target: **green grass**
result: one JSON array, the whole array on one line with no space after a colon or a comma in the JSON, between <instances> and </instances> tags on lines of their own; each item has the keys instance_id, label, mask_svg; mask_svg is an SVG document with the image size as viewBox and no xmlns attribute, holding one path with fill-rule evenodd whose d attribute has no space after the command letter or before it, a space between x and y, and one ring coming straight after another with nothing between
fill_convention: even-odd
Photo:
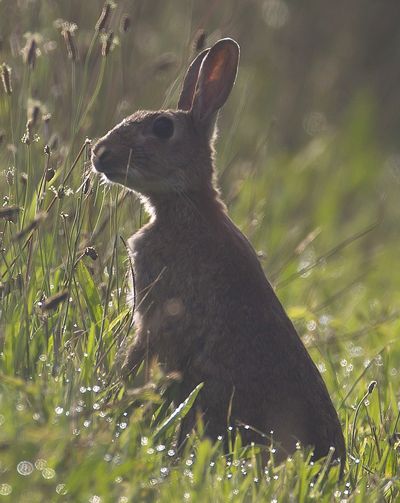
<instances>
[{"instance_id":1,"label":"green grass","mask_svg":"<svg viewBox=\"0 0 400 503\"><path fill-rule=\"evenodd\" d=\"M230 458L198 432L189 439L183 452L176 453L175 440L179 421L195 397L176 413L167 398L175 377L163 375L158 367L151 370L151 382L145 382L142 371L127 383L119 375L124 349L133 335L132 314L126 304L128 260L124 242L145 220L138 201L120 188L101 185L90 173L88 138L100 136L123 116L140 107L156 108L163 102L172 106L190 51L190 30L176 32L176 26L189 26L190 12L174 12L174 22L164 27L163 22L171 12L166 4L155 17L134 11L133 27L106 57L101 56L101 37L93 30L102 5L73 2L69 9L44 0L38 10L27 4L22 11L9 0L9 17L0 21L3 39L13 42L0 54L12 71L12 94L0 93L0 124L5 133L0 149L1 234L0 375L0 500L24 502L62 501L81 502L190 501L194 502L289 501L397 501L400 496L398 457L399 444L400 300L398 173L387 161L387 153L374 140L374 102L362 89L353 101L342 127L313 137L302 149L289 153L273 147L268 128L260 129L261 117L246 112L251 82L265 77L261 68L251 69L244 62L231 100L221 117L218 165L223 192L233 218L259 251L266 271L324 377L341 420L348 448L348 462L343 480L338 481L338 468L327 470L329 459L309 464L310 452L300 450L284 464L262 468L256 446L245 449L237 439ZM11 50L18 33L35 32L40 51L33 69L28 66L17 50ZM69 60L61 33L52 23L61 16L79 25L74 37L80 53L79 61ZM177 55L178 65L161 69L157 57L166 50L166 42ZM32 99L38 100L39 116L26 135L26 121L32 116ZM113 12L113 27L130 4L121 2ZM9 206L19 208L19 214L4 215ZM154 36L164 29L165 38ZM47 123L42 116L52 114Z\"/></svg>"}]
</instances>

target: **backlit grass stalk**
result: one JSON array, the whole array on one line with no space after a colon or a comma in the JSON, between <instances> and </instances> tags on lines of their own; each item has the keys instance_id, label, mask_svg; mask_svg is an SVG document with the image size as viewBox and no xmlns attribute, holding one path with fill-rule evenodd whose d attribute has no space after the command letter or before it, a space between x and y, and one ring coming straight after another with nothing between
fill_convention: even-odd
<instances>
[{"instance_id":1,"label":"backlit grass stalk","mask_svg":"<svg viewBox=\"0 0 400 503\"><path fill-rule=\"evenodd\" d=\"M359 413L361 407L364 403L367 398L373 391L377 384L377 382L375 381L371 381L366 392L358 404L355 411L352 427L351 432L351 439L349 449L350 453L354 452L355 443L356 429L356 424Z\"/></svg>"}]
</instances>

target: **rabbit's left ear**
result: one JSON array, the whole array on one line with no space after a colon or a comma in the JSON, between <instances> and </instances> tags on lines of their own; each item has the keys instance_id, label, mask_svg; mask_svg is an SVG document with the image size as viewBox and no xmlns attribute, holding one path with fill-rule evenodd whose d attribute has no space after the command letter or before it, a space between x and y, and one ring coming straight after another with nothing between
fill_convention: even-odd
<instances>
[{"instance_id":1,"label":"rabbit's left ear","mask_svg":"<svg viewBox=\"0 0 400 503\"><path fill-rule=\"evenodd\" d=\"M193 99L200 69L202 63L209 51L209 49L205 49L196 57L190 65L185 76L185 77L178 104L178 110L190 110L192 107Z\"/></svg>"},{"instance_id":2,"label":"rabbit's left ear","mask_svg":"<svg viewBox=\"0 0 400 503\"><path fill-rule=\"evenodd\" d=\"M240 49L238 44L233 39L227 38L218 41L210 50L202 62L197 81L196 91L193 100L191 112L195 122L202 128L209 129L213 126L218 111L225 103L231 91L235 81L239 60Z\"/></svg>"}]
</instances>

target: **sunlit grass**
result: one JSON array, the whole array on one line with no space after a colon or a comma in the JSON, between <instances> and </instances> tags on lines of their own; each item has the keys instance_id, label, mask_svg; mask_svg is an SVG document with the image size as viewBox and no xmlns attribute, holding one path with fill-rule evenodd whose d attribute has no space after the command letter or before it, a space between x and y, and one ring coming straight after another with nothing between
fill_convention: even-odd
<instances>
[{"instance_id":1,"label":"sunlit grass","mask_svg":"<svg viewBox=\"0 0 400 503\"><path fill-rule=\"evenodd\" d=\"M126 303L129 263L124 242L146 220L136 199L119 188L102 185L89 172L89 139L104 133L115 122L144 103L157 105L153 92L172 101L190 49L189 41L182 49L182 66L155 71L152 61L141 61L140 72L128 72L132 67L132 36L120 32L118 44L106 55L100 55L104 41L94 26L101 10L83 9L74 20L79 26L74 36L80 59L69 58L64 37L53 23L62 14L49 2L45 2L39 23L43 38L33 34L39 48L34 65L11 51L1 53L11 72L12 92L0 94L0 123L4 133L0 153L2 207L0 214L1 249L0 362L0 496L6 501L102 501L300 501L395 501L399 496L398 457L400 344L398 248L398 183L385 166L385 157L373 140L373 108L368 97L361 93L350 109L342 130L324 132L295 154L268 150L269 131L255 130L250 116L242 123L249 81L240 73L231 103L222 114L218 164L222 177L222 188L233 218L252 241L269 276L326 381L343 426L348 448L348 463L343 480L338 481L338 468L328 469L327 459L310 465L310 452L300 450L284 464L263 466L256 446L244 448L237 439L230 456L201 436L201 424L181 453L176 452L175 433L190 402L175 414L170 398L176 376L164 376L160 369L152 368L150 383L145 381L143 369L127 383L119 376L125 349L134 333L132 313ZM118 26L123 11L117 7L107 29ZM36 120L28 104L32 98L40 101ZM3 33L11 37L14 33L2 18ZM247 146L250 135L255 139L250 151ZM22 23L31 32L28 15ZM138 19L134 29L145 30Z\"/></svg>"}]
</instances>

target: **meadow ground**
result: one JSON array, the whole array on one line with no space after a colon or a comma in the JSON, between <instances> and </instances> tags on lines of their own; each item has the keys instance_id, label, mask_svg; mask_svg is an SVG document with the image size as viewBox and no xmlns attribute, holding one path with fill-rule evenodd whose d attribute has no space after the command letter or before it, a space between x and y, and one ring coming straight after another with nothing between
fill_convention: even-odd
<instances>
[{"instance_id":1,"label":"meadow ground","mask_svg":"<svg viewBox=\"0 0 400 503\"><path fill-rule=\"evenodd\" d=\"M131 310L126 305L128 260L124 241L147 219L135 197L120 188L100 184L89 168L89 140L101 135L121 118L140 107L174 106L184 68L195 50L191 41L198 25L209 22L212 42L220 35L214 15L227 16L227 2L199 13L192 5L179 12L170 2L142 8L120 1L101 27L100 2L1 2L1 56L2 88L0 92L0 227L1 249L0 272L0 501L25 502L61 501L86 502L186 501L190 502L307 501L329 502L400 501L399 457L400 320L399 212L400 158L380 145L375 136L376 103L362 89L349 104L339 127L329 127L318 113L306 118L307 139L299 148L287 149L274 143L273 125L268 117L271 95L268 69L247 64L244 39L241 68L232 97L221 117L217 162L222 191L233 219L252 241L268 275L325 380L342 423L349 452L344 479L338 482L338 468L328 470L329 459L309 464L310 453L301 449L283 464L261 467L257 447L243 448L237 439L229 456L198 433L190 437L183 452L176 453L174 441L180 418L192 405L197 389L177 412L170 403L167 392L173 379L154 367L150 384L143 381L143 371L126 383L119 377L122 350L134 333Z\"/></svg>"}]
</instances>

